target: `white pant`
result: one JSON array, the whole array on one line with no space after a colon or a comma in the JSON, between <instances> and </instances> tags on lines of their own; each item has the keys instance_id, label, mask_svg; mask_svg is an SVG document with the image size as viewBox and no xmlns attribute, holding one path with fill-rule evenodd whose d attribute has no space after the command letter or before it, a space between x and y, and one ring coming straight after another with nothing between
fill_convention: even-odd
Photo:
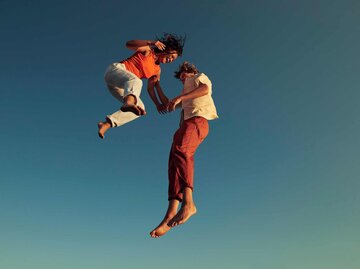
<instances>
[{"instance_id":1,"label":"white pant","mask_svg":"<svg viewBox=\"0 0 360 269\"><path fill-rule=\"evenodd\" d=\"M131 72L127 71L124 65L120 63L112 63L107 69L105 73L105 81L110 92L116 99L123 103L126 96L130 94L136 97L137 102L136 104L145 110L145 107L143 103L140 98L140 95L143 83L136 75ZM125 112L118 110L112 114L107 116L107 118L111 123L112 127L117 127L125 124L140 117L131 112Z\"/></svg>"}]
</instances>

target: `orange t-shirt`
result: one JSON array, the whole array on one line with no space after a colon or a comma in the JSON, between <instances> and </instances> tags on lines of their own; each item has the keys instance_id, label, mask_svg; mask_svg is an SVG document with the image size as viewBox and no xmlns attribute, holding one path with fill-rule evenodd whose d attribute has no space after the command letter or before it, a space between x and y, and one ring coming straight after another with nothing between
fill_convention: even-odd
<instances>
[{"instance_id":1,"label":"orange t-shirt","mask_svg":"<svg viewBox=\"0 0 360 269\"><path fill-rule=\"evenodd\" d=\"M134 74L141 79L144 78L149 78L153 76L158 74L161 70L159 65L155 63L155 55L153 51L152 51L146 56L140 52L136 52L131 56L125 60L121 62L125 65L126 69Z\"/></svg>"}]
</instances>

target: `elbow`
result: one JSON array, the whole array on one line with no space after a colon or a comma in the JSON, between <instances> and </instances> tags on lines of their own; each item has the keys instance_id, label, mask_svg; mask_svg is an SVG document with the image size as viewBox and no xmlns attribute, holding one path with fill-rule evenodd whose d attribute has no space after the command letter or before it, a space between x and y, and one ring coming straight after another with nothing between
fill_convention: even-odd
<instances>
[{"instance_id":1,"label":"elbow","mask_svg":"<svg viewBox=\"0 0 360 269\"><path fill-rule=\"evenodd\" d=\"M153 76L149 78L148 81L148 86L152 87L153 88L157 83L158 85L158 81L156 76Z\"/></svg>"},{"instance_id":2,"label":"elbow","mask_svg":"<svg viewBox=\"0 0 360 269\"><path fill-rule=\"evenodd\" d=\"M126 47L130 49L133 48L133 40L129 40L131 41L127 41L125 44Z\"/></svg>"}]
</instances>

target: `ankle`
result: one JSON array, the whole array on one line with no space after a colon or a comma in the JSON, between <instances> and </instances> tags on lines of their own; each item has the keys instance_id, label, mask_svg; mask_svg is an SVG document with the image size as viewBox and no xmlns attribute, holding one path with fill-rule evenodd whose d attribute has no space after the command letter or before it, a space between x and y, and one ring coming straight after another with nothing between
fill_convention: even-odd
<instances>
[{"instance_id":1,"label":"ankle","mask_svg":"<svg viewBox=\"0 0 360 269\"><path fill-rule=\"evenodd\" d=\"M175 215L172 216L168 215L170 216L165 216L162 222L166 222L166 223L170 221Z\"/></svg>"},{"instance_id":2,"label":"ankle","mask_svg":"<svg viewBox=\"0 0 360 269\"><path fill-rule=\"evenodd\" d=\"M135 96L130 94L131 95L126 96L124 102L125 105L129 106L136 105L136 101L137 101Z\"/></svg>"},{"instance_id":3,"label":"ankle","mask_svg":"<svg viewBox=\"0 0 360 269\"><path fill-rule=\"evenodd\" d=\"M108 129L112 126L111 125L109 122L105 121L106 122L102 122L101 128L103 129L106 128L104 129Z\"/></svg>"},{"instance_id":4,"label":"ankle","mask_svg":"<svg viewBox=\"0 0 360 269\"><path fill-rule=\"evenodd\" d=\"M195 205L196 204L192 201L183 201L182 206L183 207L194 207Z\"/></svg>"}]
</instances>

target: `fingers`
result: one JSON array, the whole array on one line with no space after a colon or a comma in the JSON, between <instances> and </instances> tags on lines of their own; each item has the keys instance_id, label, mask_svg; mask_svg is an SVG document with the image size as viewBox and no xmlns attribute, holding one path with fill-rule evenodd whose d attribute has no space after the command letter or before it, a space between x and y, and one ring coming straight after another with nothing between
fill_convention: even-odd
<instances>
[{"instance_id":1,"label":"fingers","mask_svg":"<svg viewBox=\"0 0 360 269\"><path fill-rule=\"evenodd\" d=\"M157 106L157 109L160 114L166 114L166 113L174 111L176 108L176 104L178 103L174 102L171 101L169 102L165 105L161 105Z\"/></svg>"},{"instance_id":2,"label":"fingers","mask_svg":"<svg viewBox=\"0 0 360 269\"><path fill-rule=\"evenodd\" d=\"M166 106L162 104L158 106L157 105L157 109L160 114L164 114L168 113L167 106Z\"/></svg>"},{"instance_id":3,"label":"fingers","mask_svg":"<svg viewBox=\"0 0 360 269\"><path fill-rule=\"evenodd\" d=\"M166 46L161 42L160 41L156 41L155 44L156 47L161 50L164 50Z\"/></svg>"},{"instance_id":4,"label":"fingers","mask_svg":"<svg viewBox=\"0 0 360 269\"><path fill-rule=\"evenodd\" d=\"M170 102L168 106L168 111L170 111L170 112L175 110L175 105L176 107L175 103L171 102Z\"/></svg>"},{"instance_id":5,"label":"fingers","mask_svg":"<svg viewBox=\"0 0 360 269\"><path fill-rule=\"evenodd\" d=\"M170 100L168 104L168 111L173 111L177 108L175 107L182 101L178 98L173 98L175 99Z\"/></svg>"}]
</instances>

